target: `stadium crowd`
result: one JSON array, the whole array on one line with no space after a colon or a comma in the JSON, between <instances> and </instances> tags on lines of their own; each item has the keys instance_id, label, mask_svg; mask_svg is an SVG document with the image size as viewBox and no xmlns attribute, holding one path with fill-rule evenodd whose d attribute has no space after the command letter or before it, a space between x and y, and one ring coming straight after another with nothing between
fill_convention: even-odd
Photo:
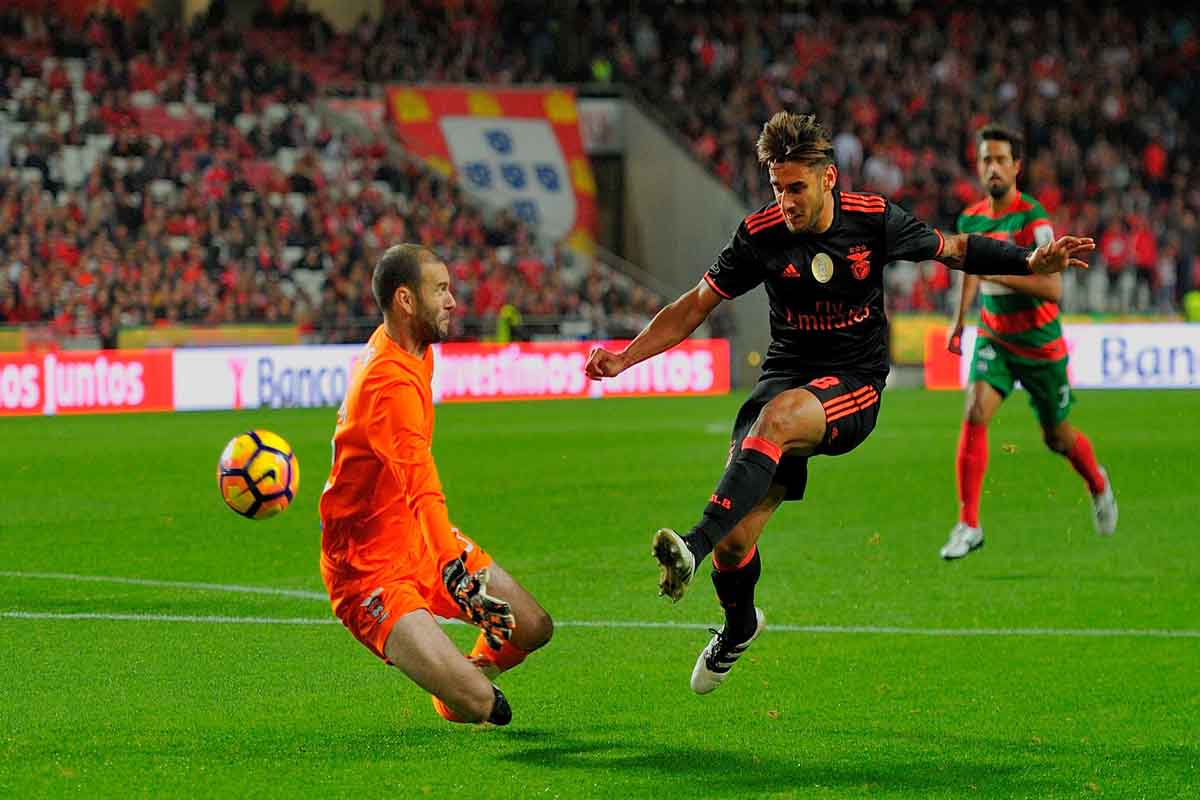
<instances>
[{"instance_id":1,"label":"stadium crowd","mask_svg":"<svg viewBox=\"0 0 1200 800\"><path fill-rule=\"evenodd\" d=\"M456 278L456 336L472 339L493 334L501 317L508 335L623 336L637 331L658 308L658 298L599 263L536 241L524 224L506 210L486 214L466 199L457 187L414 163L389 157L386 145L329 129L312 104L316 83L301 61L285 57L271 43L287 29L256 30L252 44L218 26L164 27L149 18L90 17L80 29L40 17L0 17L0 275L0 324L43 323L62 336L94 334L111 347L120 327L178 323L298 322L312 340L328 342L362 340L377 316L369 290L371 268L382 249L396 241L417 240L444 255ZM321 28L306 20L297 38L319 37Z\"/></svg>"},{"instance_id":2,"label":"stadium crowd","mask_svg":"<svg viewBox=\"0 0 1200 800\"><path fill-rule=\"evenodd\" d=\"M522 4L480 0L453 4L398 2L378 22L363 19L349 36L356 45L342 78L365 92L386 81L531 82L554 80L625 84L637 88L652 108L661 110L689 149L752 208L770 196L753 148L762 122L781 109L815 112L834 133L843 188L881 192L941 227L952 228L960 211L981 196L974 172L974 132L988 121L1000 121L1027 134L1023 188L1041 200L1058 229L1097 237L1096 274L1080 280L1070 275L1066 307L1079 311L1175 310L1187 290L1200 287L1200 166L1191 132L1200 124L1200 16L1186 7L1157 6L1135 16L1114 6L1100 11L1082 2L1038 8L969 4L811 10L788 3L650 3L596 2L548 15L502 13ZM893 308L945 311L950 277L939 263L893 271ZM447 49L439 43L452 39L462 46Z\"/></svg>"},{"instance_id":3,"label":"stadium crowd","mask_svg":"<svg viewBox=\"0 0 1200 800\"><path fill-rule=\"evenodd\" d=\"M1111 9L1096 13L1082 4L1019 10L941 5L907 14L802 10L790 4L587 4L564 14L507 13L504 0L406 1L340 35L312 13L262 14L244 35L221 23L218 4L189 28L146 17L90 16L77 27L51 15L0 13L0 324L47 322L63 332L96 331L107 344L120 326L185 322L297 321L318 341L357 340L373 315L366 279L381 244L409 237L443 251L459 282L459 335L489 334L501 318L517 334L616 336L636 332L659 306L659 299L598 264L538 241L512 215L482 213L451 183L390 155L387 146L331 130L317 109L322 94L376 92L388 81L483 81L499 83L575 80L628 83L665 114L694 155L753 207L770 195L752 151L761 122L780 108L816 112L833 132L843 188L880 191L943 228L981 194L973 172L973 131L993 119L1025 131L1028 142L1022 187L1044 203L1057 229L1098 238L1093 272L1068 289L1067 310L1177 309L1184 292L1200 286L1200 202L1195 145L1200 40L1195 12L1149 9L1136 19ZM950 279L939 263L893 269L890 302L895 309L945 310Z\"/></svg>"},{"instance_id":4,"label":"stadium crowd","mask_svg":"<svg viewBox=\"0 0 1200 800\"><path fill-rule=\"evenodd\" d=\"M762 122L779 109L816 113L833 132L843 188L881 192L941 226L952 227L959 212L981 195L973 171L975 130L992 120L1024 131L1028 142L1021 187L1044 203L1058 230L1096 236L1100 247L1093 263L1108 276L1081 305L1086 309L1175 308L1186 290L1199 286L1200 161L1194 133L1200 125L1200 17L1193 8L1152 5L1132 14L1117 7L1079 3L1043 5L937 4L905 14L863 13L864 9L760 4L735 5L642 4L632 15L624 3L594 4L585 33L591 79L619 81L636 86L674 122L694 154L753 207L770 195L753 149ZM912 307L934 307L947 280L943 269L925 269L908 298Z\"/></svg>"}]
</instances>

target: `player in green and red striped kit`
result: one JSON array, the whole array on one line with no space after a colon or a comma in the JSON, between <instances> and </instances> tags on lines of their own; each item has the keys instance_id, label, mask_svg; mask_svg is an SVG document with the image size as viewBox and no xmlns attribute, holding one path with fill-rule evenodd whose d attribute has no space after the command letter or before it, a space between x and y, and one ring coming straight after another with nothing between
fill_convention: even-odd
<instances>
[{"instance_id":1,"label":"player in green and red striped kit","mask_svg":"<svg viewBox=\"0 0 1200 800\"><path fill-rule=\"evenodd\" d=\"M1024 276L984 276L964 275L960 300L948 344L950 351L961 355L961 336L966 312L973 303L977 290L981 295L981 319L971 365L965 417L957 453L957 481L960 506L959 519L939 555L948 560L960 558L983 545L984 538L979 516L981 488L988 460L987 425L1018 379L1027 391L1042 428L1045 444L1054 452L1066 457L1086 482L1092 496L1095 528L1103 536L1116 532L1117 507L1108 473L1097 463L1090 440L1067 421L1074 397L1068 379L1068 356L1060 325L1058 303L1062 293L1061 274ZM1020 170L1023 140L1020 135L996 125L985 126L978 135L978 174L990 196L963 211L958 220L958 232L984 235L1032 248L1053 240L1053 231L1046 212L1035 198L1016 189L1016 178Z\"/></svg>"}]
</instances>

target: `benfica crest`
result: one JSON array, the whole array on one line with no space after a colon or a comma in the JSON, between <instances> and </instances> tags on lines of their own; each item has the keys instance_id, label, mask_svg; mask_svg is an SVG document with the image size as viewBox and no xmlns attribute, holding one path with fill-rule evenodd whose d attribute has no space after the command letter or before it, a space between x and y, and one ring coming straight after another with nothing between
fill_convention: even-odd
<instances>
[{"instance_id":1,"label":"benfica crest","mask_svg":"<svg viewBox=\"0 0 1200 800\"><path fill-rule=\"evenodd\" d=\"M869 249L864 245L856 245L851 247L848 253L848 258L851 263L852 273L856 279L863 280L870 274L870 264L869 260L871 253Z\"/></svg>"}]
</instances>

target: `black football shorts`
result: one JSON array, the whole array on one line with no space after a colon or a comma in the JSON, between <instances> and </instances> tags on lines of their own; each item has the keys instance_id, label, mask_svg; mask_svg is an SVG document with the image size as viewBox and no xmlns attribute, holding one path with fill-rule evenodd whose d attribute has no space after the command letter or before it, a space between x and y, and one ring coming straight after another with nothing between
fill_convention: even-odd
<instances>
[{"instance_id":1,"label":"black football shorts","mask_svg":"<svg viewBox=\"0 0 1200 800\"><path fill-rule=\"evenodd\" d=\"M737 415L732 436L730 455L737 452L763 408L771 399L785 391L802 387L814 394L824 407L827 427L824 438L813 455L840 455L850 452L867 438L876 425L884 382L843 373L816 376L765 372ZM803 498L807 482L809 456L793 456L783 453L774 480L787 488L785 500L799 500Z\"/></svg>"}]
</instances>

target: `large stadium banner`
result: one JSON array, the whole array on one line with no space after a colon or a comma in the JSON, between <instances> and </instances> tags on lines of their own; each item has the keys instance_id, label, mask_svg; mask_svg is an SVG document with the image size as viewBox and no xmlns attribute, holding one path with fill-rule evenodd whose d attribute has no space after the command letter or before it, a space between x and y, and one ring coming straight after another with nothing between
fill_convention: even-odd
<instances>
[{"instance_id":1,"label":"large stadium banner","mask_svg":"<svg viewBox=\"0 0 1200 800\"><path fill-rule=\"evenodd\" d=\"M730 390L729 348L727 340L690 340L607 381L589 381L582 372L593 342L511 343L448 343L435 346L434 400L439 403L587 398L725 394ZM174 408L182 410L336 406L343 400L355 365L363 350L363 345L329 345L325 346L180 349L174 351ZM623 347L626 342L614 342L612 346Z\"/></svg>"},{"instance_id":2,"label":"large stadium banner","mask_svg":"<svg viewBox=\"0 0 1200 800\"><path fill-rule=\"evenodd\" d=\"M1200 389L1200 325L1180 323L1155 323L1151 324L1064 324L1064 333L1069 355L1069 376L1075 388L1117 389ZM929 330L926 336L925 385L934 389L959 389L966 385L977 333L973 326L965 330L962 339L962 350L966 357L955 356L945 349L947 330L943 327Z\"/></svg>"},{"instance_id":3,"label":"large stadium banner","mask_svg":"<svg viewBox=\"0 0 1200 800\"><path fill-rule=\"evenodd\" d=\"M477 86L432 87L416 85L394 85L387 89L388 112L398 135L408 149L444 175L456 177L464 188L483 202L494 207L508 207L546 239L565 242L576 249L589 250L594 242L596 221L595 182L581 138L576 98L572 88L536 89L494 89Z\"/></svg>"},{"instance_id":4,"label":"large stadium banner","mask_svg":"<svg viewBox=\"0 0 1200 800\"><path fill-rule=\"evenodd\" d=\"M172 386L173 372L172 352L168 350L127 351L110 350L106 351L69 351L38 353L0 354L0 415L42 415L172 410L173 406Z\"/></svg>"},{"instance_id":5,"label":"large stadium banner","mask_svg":"<svg viewBox=\"0 0 1200 800\"><path fill-rule=\"evenodd\" d=\"M140 411L250 409L337 406L342 402L364 345L264 346L0 354L0 415L41 415ZM616 378L598 382L586 379L583 369L594 342L450 343L435 345L434 401L439 403L625 397L718 395L730 392L730 353L726 340L693 339L632 368ZM606 342L609 348L621 349L627 341Z\"/></svg>"},{"instance_id":6,"label":"large stadium banner","mask_svg":"<svg viewBox=\"0 0 1200 800\"><path fill-rule=\"evenodd\" d=\"M584 366L594 342L559 342L502 344L450 343L441 345L436 355L433 391L435 402L465 402L609 397L680 396L726 394L730 391L729 343L719 339L686 340L671 350L634 366L615 378L598 381L589 380L584 373ZM610 349L621 350L629 342L619 341L606 344Z\"/></svg>"}]
</instances>

